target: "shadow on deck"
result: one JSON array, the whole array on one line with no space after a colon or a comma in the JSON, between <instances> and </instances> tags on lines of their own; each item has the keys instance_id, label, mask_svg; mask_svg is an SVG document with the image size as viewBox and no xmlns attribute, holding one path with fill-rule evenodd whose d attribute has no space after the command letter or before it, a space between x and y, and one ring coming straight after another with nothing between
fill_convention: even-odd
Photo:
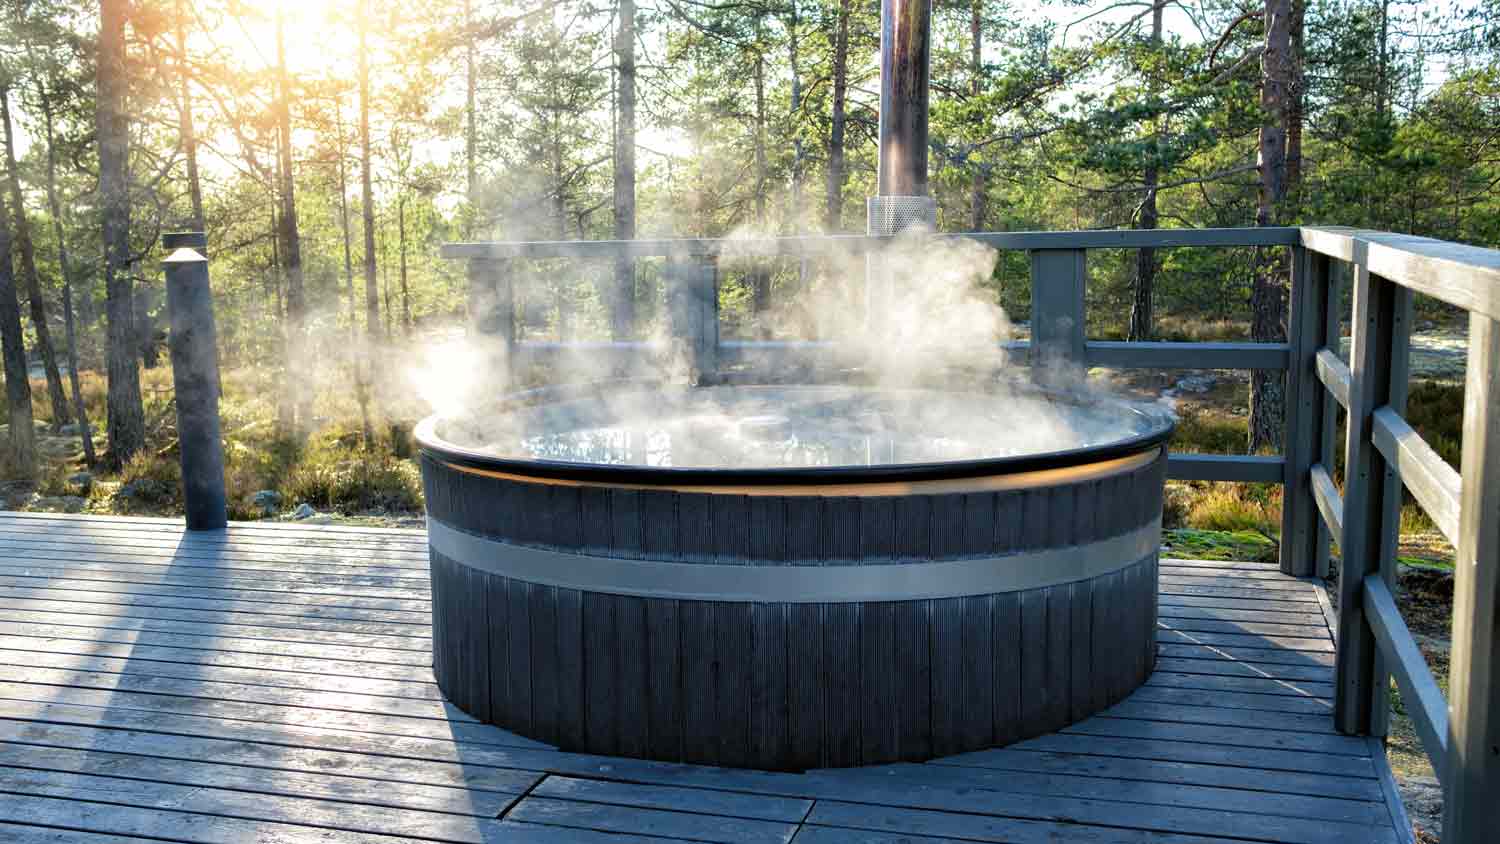
<instances>
[{"instance_id":1,"label":"shadow on deck","mask_svg":"<svg viewBox=\"0 0 1500 844\"><path fill-rule=\"evenodd\" d=\"M480 723L445 703L431 679L426 540L419 531L243 524L222 535L189 535L167 520L7 514L0 518L0 839L11 842L286 842L504 841L923 842L969 841L1199 844L1246 841L1316 844L1408 841L1410 834L1378 740L1341 736L1332 728L1332 613L1319 588L1264 564L1169 560L1161 565L1158 668L1146 686L1098 717L1020 744L917 764L791 774L771 774L569 754Z\"/></svg>"}]
</instances>

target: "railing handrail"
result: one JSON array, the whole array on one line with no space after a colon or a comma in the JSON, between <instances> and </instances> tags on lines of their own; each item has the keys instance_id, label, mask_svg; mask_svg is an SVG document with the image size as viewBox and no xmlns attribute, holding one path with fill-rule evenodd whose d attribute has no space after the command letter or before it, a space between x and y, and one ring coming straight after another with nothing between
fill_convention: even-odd
<instances>
[{"instance_id":1,"label":"railing handrail","mask_svg":"<svg viewBox=\"0 0 1500 844\"><path fill-rule=\"evenodd\" d=\"M439 255L448 259L634 258L718 256L723 258L796 256L859 255L881 248L897 238L890 236L843 234L770 237L668 238L625 240L462 242L443 244ZM937 237L971 239L1002 250L1137 248L1295 246L1301 241L1296 227L1113 229L1054 231L938 233Z\"/></svg>"},{"instance_id":2,"label":"railing handrail","mask_svg":"<svg viewBox=\"0 0 1500 844\"><path fill-rule=\"evenodd\" d=\"M1344 227L1300 227L1300 245L1324 255L1365 267L1368 272L1409 289L1493 319L1500 319L1500 250L1450 242L1426 237Z\"/></svg>"}]
</instances>

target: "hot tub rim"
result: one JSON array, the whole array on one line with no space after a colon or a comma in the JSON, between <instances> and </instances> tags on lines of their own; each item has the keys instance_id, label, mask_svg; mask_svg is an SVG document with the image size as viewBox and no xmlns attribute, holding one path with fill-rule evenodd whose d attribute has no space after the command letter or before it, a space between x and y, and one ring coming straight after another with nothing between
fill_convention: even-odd
<instances>
[{"instance_id":1,"label":"hot tub rim","mask_svg":"<svg viewBox=\"0 0 1500 844\"><path fill-rule=\"evenodd\" d=\"M1141 453L1163 446L1174 434L1177 420L1167 412L1148 412L1141 404L1110 396L1094 396L1092 400L1110 403L1148 418L1156 424L1146 432L1103 443L1039 453L975 459L898 464L770 467L664 467L503 457L451 442L437 434L437 427L446 417L435 413L421 420L412 431L420 452L433 459L466 468L540 479L648 486L787 486L959 479L1071 468ZM637 379L623 379L613 382L590 382L513 392L501 398L501 403L553 396L560 401L576 390L600 390L615 386L650 386Z\"/></svg>"}]
</instances>

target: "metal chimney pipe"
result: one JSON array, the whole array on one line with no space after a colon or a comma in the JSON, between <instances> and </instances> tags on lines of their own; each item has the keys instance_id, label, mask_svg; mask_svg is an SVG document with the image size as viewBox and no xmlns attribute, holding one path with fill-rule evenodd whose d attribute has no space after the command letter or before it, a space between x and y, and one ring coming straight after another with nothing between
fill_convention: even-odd
<instances>
[{"instance_id":1,"label":"metal chimney pipe","mask_svg":"<svg viewBox=\"0 0 1500 844\"><path fill-rule=\"evenodd\" d=\"M926 196L928 192L929 87L931 28L931 0L882 0L881 23L881 92L880 97L878 194L882 196Z\"/></svg>"},{"instance_id":2,"label":"metal chimney pipe","mask_svg":"<svg viewBox=\"0 0 1500 844\"><path fill-rule=\"evenodd\" d=\"M881 0L881 82L877 195L867 201L868 234L893 235L914 224L936 227L936 204L928 195L929 90L932 0Z\"/></svg>"},{"instance_id":3,"label":"metal chimney pipe","mask_svg":"<svg viewBox=\"0 0 1500 844\"><path fill-rule=\"evenodd\" d=\"M929 82L932 0L881 0L881 82L877 195L867 199L867 231L869 235L892 236L914 226L936 229L936 203L928 194ZM896 296L896 281L889 263L877 252L866 256L866 328L874 336L884 331Z\"/></svg>"}]
</instances>

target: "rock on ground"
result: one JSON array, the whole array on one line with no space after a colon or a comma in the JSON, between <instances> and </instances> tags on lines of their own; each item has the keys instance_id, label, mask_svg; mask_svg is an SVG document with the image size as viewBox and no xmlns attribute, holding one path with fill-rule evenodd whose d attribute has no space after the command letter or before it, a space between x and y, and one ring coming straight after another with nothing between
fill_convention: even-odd
<instances>
[{"instance_id":1,"label":"rock on ground","mask_svg":"<svg viewBox=\"0 0 1500 844\"><path fill-rule=\"evenodd\" d=\"M1398 786L1408 815L1422 842L1437 842L1440 830L1443 807L1443 799L1441 787L1437 780L1431 777L1414 776L1401 778Z\"/></svg>"}]
</instances>

